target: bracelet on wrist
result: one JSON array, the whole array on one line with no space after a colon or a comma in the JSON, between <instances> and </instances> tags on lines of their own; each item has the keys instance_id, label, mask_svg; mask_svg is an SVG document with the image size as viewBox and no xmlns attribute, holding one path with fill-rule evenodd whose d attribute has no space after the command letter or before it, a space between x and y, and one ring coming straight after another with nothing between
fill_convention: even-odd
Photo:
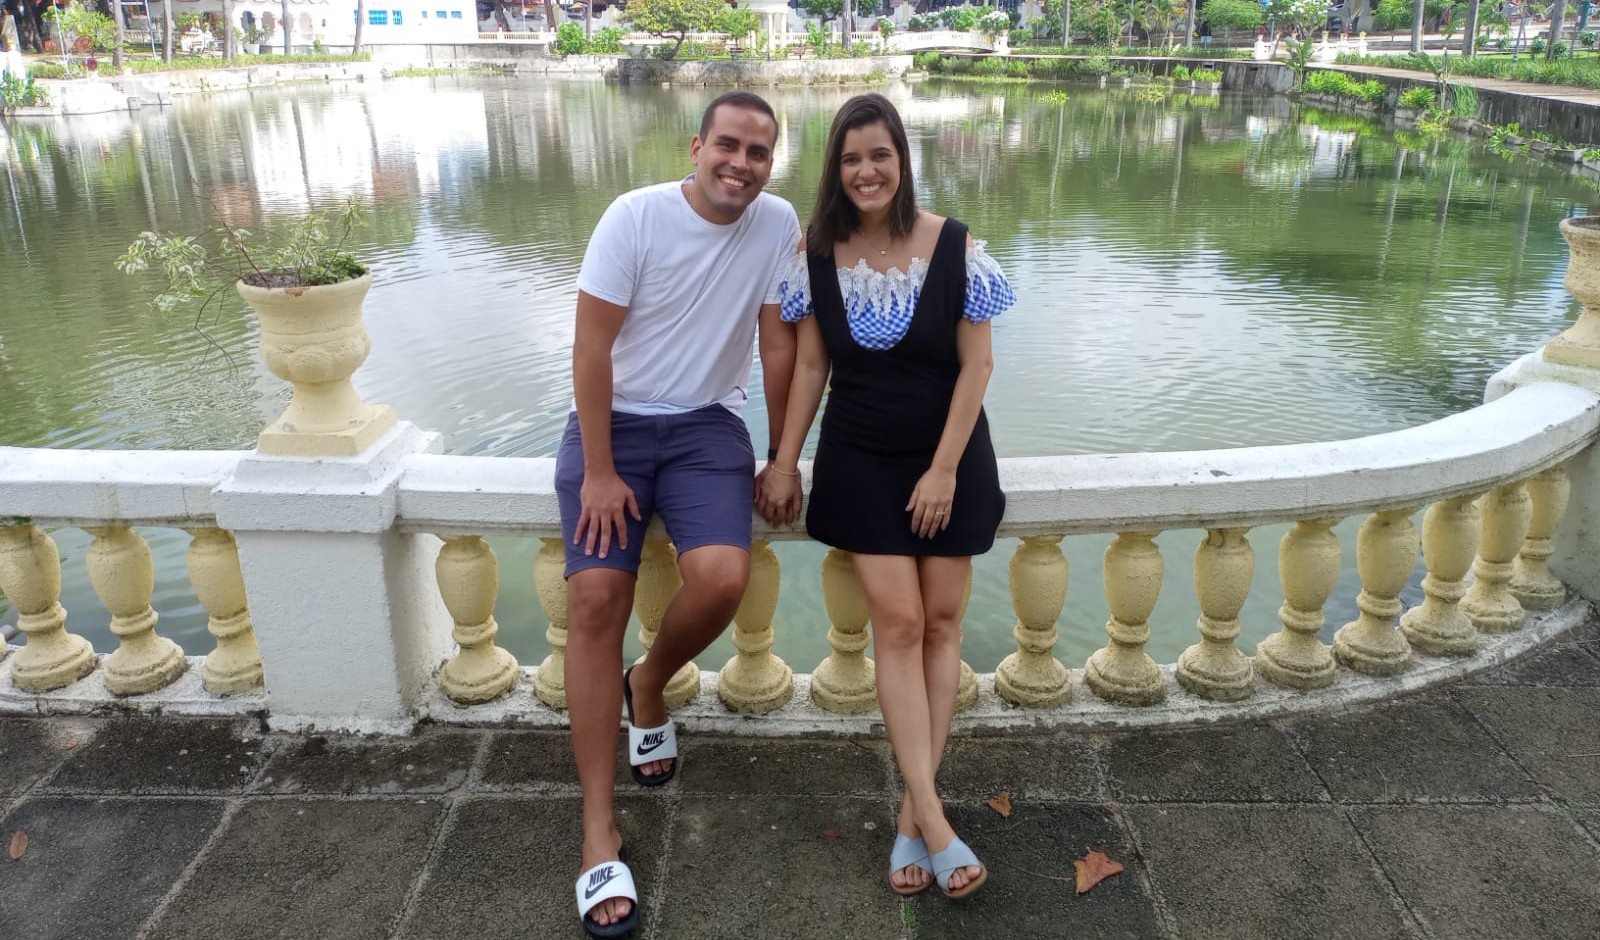
<instances>
[{"instance_id":1,"label":"bracelet on wrist","mask_svg":"<svg viewBox=\"0 0 1600 940\"><path fill-rule=\"evenodd\" d=\"M770 469L771 471L784 476L799 478L801 475L798 469L791 471L785 470L774 465Z\"/></svg>"}]
</instances>

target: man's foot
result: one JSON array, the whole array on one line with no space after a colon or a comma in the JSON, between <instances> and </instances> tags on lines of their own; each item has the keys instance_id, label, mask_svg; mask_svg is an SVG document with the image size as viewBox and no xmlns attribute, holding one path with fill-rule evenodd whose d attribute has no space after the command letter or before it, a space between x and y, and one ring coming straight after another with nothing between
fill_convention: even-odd
<instances>
[{"instance_id":1,"label":"man's foot","mask_svg":"<svg viewBox=\"0 0 1600 940\"><path fill-rule=\"evenodd\" d=\"M581 856L580 871L586 872L607 861L620 860L622 840L620 834L613 828L602 836L584 839ZM585 915L587 919L602 927L621 922L629 916L633 909L633 903L626 898L612 898L600 902Z\"/></svg>"},{"instance_id":2,"label":"man's foot","mask_svg":"<svg viewBox=\"0 0 1600 940\"><path fill-rule=\"evenodd\" d=\"M661 694L651 696L638 694L632 680L634 669L629 668L624 677L631 704L629 712L631 722L638 728L656 728L668 723L670 717ZM649 762L641 765L635 765L640 773L647 777L654 778L669 774L674 767L675 759L668 759Z\"/></svg>"},{"instance_id":3,"label":"man's foot","mask_svg":"<svg viewBox=\"0 0 1600 940\"><path fill-rule=\"evenodd\" d=\"M911 893L925 889L932 881L932 874L930 870L918 864L908 864L891 872L890 881L895 891L902 893ZM896 830L898 835L903 835L912 839L921 839L921 830L917 826L908 800L903 800L899 811Z\"/></svg>"}]
</instances>

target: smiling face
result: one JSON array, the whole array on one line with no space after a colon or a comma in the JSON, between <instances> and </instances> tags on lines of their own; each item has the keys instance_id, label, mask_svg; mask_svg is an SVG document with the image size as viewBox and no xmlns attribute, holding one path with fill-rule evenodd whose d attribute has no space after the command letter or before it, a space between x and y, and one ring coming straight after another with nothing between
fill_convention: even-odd
<instances>
[{"instance_id":1,"label":"smiling face","mask_svg":"<svg viewBox=\"0 0 1600 940\"><path fill-rule=\"evenodd\" d=\"M701 216L716 224L733 223L755 199L770 179L777 127L771 117L757 110L730 105L717 107L706 134L695 136L691 144L691 158L697 170L688 192L690 203Z\"/></svg>"},{"instance_id":2,"label":"smiling face","mask_svg":"<svg viewBox=\"0 0 1600 940\"><path fill-rule=\"evenodd\" d=\"M844 134L839 163L840 183L846 196L864 217L886 213L892 206L901 182L901 159L890 131L881 121L851 129Z\"/></svg>"}]
</instances>

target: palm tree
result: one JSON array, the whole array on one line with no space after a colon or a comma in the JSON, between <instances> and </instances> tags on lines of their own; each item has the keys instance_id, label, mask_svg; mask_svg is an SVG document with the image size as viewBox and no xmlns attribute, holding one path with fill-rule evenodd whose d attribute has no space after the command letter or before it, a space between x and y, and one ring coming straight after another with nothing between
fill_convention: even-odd
<instances>
[{"instance_id":1,"label":"palm tree","mask_svg":"<svg viewBox=\"0 0 1600 940\"><path fill-rule=\"evenodd\" d=\"M355 29L352 49L353 53L358 54L362 51L362 39L364 22L366 18L365 4L365 0L357 0Z\"/></svg>"}]
</instances>

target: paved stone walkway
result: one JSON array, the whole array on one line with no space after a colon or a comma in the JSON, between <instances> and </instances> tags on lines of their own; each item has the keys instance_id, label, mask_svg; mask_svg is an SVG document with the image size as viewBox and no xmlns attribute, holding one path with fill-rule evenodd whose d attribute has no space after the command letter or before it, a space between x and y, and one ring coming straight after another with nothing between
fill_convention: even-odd
<instances>
[{"instance_id":1,"label":"paved stone walkway","mask_svg":"<svg viewBox=\"0 0 1600 940\"><path fill-rule=\"evenodd\" d=\"M1521 938L1591 940L1600 935L1600 628L1593 623L1527 660L1452 688L1342 715L1175 733L1039 734L957 738L942 777L954 824L992 868L988 885L964 904L931 894L903 902L885 886L896 777L885 741L688 737L680 780L659 792L621 785L622 824L648 907L639 938L1225 938ZM254 938L516 940L580 937L574 907L578 804L568 739L558 732L431 729L409 740L369 740L261 734L252 724L195 720L6 718L0 721L0 851L26 832L21 860L0 856L0 938L7 940L250 940ZM1091 848L1125 863L1126 871L1078 897L1071 862ZM1008 792L1015 810L1004 819L984 801Z\"/></svg>"}]
</instances>

